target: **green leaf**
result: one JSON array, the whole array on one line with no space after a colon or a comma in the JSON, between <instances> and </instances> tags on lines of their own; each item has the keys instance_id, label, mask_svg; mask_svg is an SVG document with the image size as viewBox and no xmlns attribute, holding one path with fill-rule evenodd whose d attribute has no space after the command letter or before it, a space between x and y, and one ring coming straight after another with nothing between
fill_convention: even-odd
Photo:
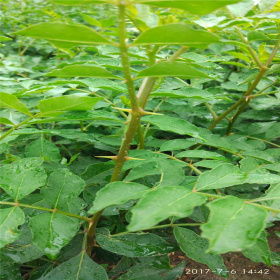
<instances>
[{"instance_id":1,"label":"green leaf","mask_svg":"<svg viewBox=\"0 0 280 280\"><path fill-rule=\"evenodd\" d=\"M261 262L269 266L271 266L271 254L270 249L268 243L267 236L265 232L262 232L262 233L258 238L256 242L254 245L242 251L243 254L248 258L257 263L259 263Z\"/></svg>"},{"instance_id":2,"label":"green leaf","mask_svg":"<svg viewBox=\"0 0 280 280\"><path fill-rule=\"evenodd\" d=\"M114 75L104 68L102 67L87 65L70 65L72 66L67 66L61 69L55 70L51 72L46 74L46 76L51 76L67 78L76 77L96 77L105 78L120 79L120 78Z\"/></svg>"},{"instance_id":3,"label":"green leaf","mask_svg":"<svg viewBox=\"0 0 280 280\"><path fill-rule=\"evenodd\" d=\"M18 239L7 247L3 249L4 253L5 251L9 257L16 263L25 263L39 258L43 256L43 253L33 244L32 243L32 235L30 230L26 223L20 228L20 235L19 239Z\"/></svg>"},{"instance_id":4,"label":"green leaf","mask_svg":"<svg viewBox=\"0 0 280 280\"><path fill-rule=\"evenodd\" d=\"M224 161L229 161L229 160L220 154L216 152L207 151L201 150L190 150L188 151L181 152L177 154L176 153L176 157L180 157L195 158L213 159Z\"/></svg>"},{"instance_id":5,"label":"green leaf","mask_svg":"<svg viewBox=\"0 0 280 280\"><path fill-rule=\"evenodd\" d=\"M264 160L264 161L272 163L275 162L275 159L269 154L265 151L256 150L254 151L248 151L242 152L242 156L243 155L254 158Z\"/></svg>"},{"instance_id":6,"label":"green leaf","mask_svg":"<svg viewBox=\"0 0 280 280\"><path fill-rule=\"evenodd\" d=\"M116 236L110 235L110 232L105 229L104 230L97 232L96 239L97 243L104 249L111 252L129 257L141 257L157 255L162 254L166 254L174 251L177 249L176 246L170 244L160 237L154 234L148 233L135 233Z\"/></svg>"},{"instance_id":7,"label":"green leaf","mask_svg":"<svg viewBox=\"0 0 280 280\"><path fill-rule=\"evenodd\" d=\"M177 150L186 149L196 144L196 142L195 141L191 141L186 139L176 139L174 140L170 140L163 143L160 148L160 151L175 151Z\"/></svg>"},{"instance_id":8,"label":"green leaf","mask_svg":"<svg viewBox=\"0 0 280 280\"><path fill-rule=\"evenodd\" d=\"M178 227L174 227L174 235L179 245L181 250L190 258L200 263L206 264L214 273L218 273L218 275L226 277L228 275L227 270L223 262L223 258L219 255L210 254L205 252L208 248L209 242L205 239L196 234L194 231L184 228ZM223 272L223 274L217 272L217 270Z\"/></svg>"},{"instance_id":9,"label":"green leaf","mask_svg":"<svg viewBox=\"0 0 280 280\"><path fill-rule=\"evenodd\" d=\"M207 204L210 210L210 216L208 222L201 226L202 232L202 237L207 238L210 243L208 251L216 254L220 254L232 251L240 251L253 245L264 229L266 224L267 215L267 211L253 205L251 205L236 197L228 196L228 197L216 200L213 202Z\"/></svg>"},{"instance_id":10,"label":"green leaf","mask_svg":"<svg viewBox=\"0 0 280 280\"><path fill-rule=\"evenodd\" d=\"M131 210L132 214L131 222L128 228L129 231L133 231L142 230L152 227L169 217L174 216L182 218L191 215L194 207L201 205L206 201L205 197L199 194L193 192L185 187L181 186L175 187L163 187L147 192L145 196L141 199L139 201Z\"/></svg>"},{"instance_id":11,"label":"green leaf","mask_svg":"<svg viewBox=\"0 0 280 280\"><path fill-rule=\"evenodd\" d=\"M14 263L14 261L8 256L2 252L0 252L0 268L1 266L0 273L0 279L8 279L17 280L21 280L25 279L21 276L20 268L20 265Z\"/></svg>"},{"instance_id":12,"label":"green leaf","mask_svg":"<svg viewBox=\"0 0 280 280\"><path fill-rule=\"evenodd\" d=\"M3 93L5 92L0 92L0 107L10 108L15 109L15 110L27 115L32 116L27 107L15 96L11 94Z\"/></svg>"},{"instance_id":13,"label":"green leaf","mask_svg":"<svg viewBox=\"0 0 280 280\"><path fill-rule=\"evenodd\" d=\"M105 270L103 267L95 263L92 259L88 257L85 251L82 251L81 253L65 262L53 269L46 275L41 280L56 280L60 279L75 280L109 280Z\"/></svg>"},{"instance_id":14,"label":"green leaf","mask_svg":"<svg viewBox=\"0 0 280 280\"><path fill-rule=\"evenodd\" d=\"M45 213L32 217L29 223L29 226L32 232L33 239L33 243L47 256L51 259L55 259L61 248L68 244L75 235L78 229L79 224L77 219L71 218L67 216L61 214L55 213Z\"/></svg>"},{"instance_id":15,"label":"green leaf","mask_svg":"<svg viewBox=\"0 0 280 280\"><path fill-rule=\"evenodd\" d=\"M69 95L67 96L55 97L47 99L40 101L38 107L40 111L43 116L56 116L58 113L61 114L67 111L84 111L91 110L95 105L101 98L97 97L82 97L73 95Z\"/></svg>"},{"instance_id":16,"label":"green leaf","mask_svg":"<svg viewBox=\"0 0 280 280\"><path fill-rule=\"evenodd\" d=\"M137 183L117 182L112 182L114 183L110 183L103 188L99 191L97 192L95 200L93 205L90 209L88 213L93 214L109 206L113 205L122 204L132 199L137 199L143 196L145 193L149 188L143 185Z\"/></svg>"},{"instance_id":17,"label":"green leaf","mask_svg":"<svg viewBox=\"0 0 280 280\"><path fill-rule=\"evenodd\" d=\"M260 200L265 200L261 203L272 208L280 210L280 184L272 184L268 189L265 196L260 198ZM278 213L271 213L270 211L268 220L269 222L277 220L276 221L280 219L280 214Z\"/></svg>"},{"instance_id":18,"label":"green leaf","mask_svg":"<svg viewBox=\"0 0 280 280\"><path fill-rule=\"evenodd\" d=\"M247 177L247 175L246 174L241 172L238 167L229 163L225 163L225 164L218 165L218 166L210 171L207 171L198 177L197 184L197 190L219 189L244 183Z\"/></svg>"},{"instance_id":19,"label":"green leaf","mask_svg":"<svg viewBox=\"0 0 280 280\"><path fill-rule=\"evenodd\" d=\"M145 0L137 0L136 2L149 5L166 8L176 8L185 10L190 12L190 13L202 15L207 14L215 10L225 6L239 2L241 1L239 0L218 0L214 1L204 0L178 0L173 1L159 0L155 1Z\"/></svg>"},{"instance_id":20,"label":"green leaf","mask_svg":"<svg viewBox=\"0 0 280 280\"><path fill-rule=\"evenodd\" d=\"M0 184L3 189L16 201L20 200L38 188L44 185L46 180L46 174L44 170L41 166L43 162L43 160L39 158L25 158L27 159L22 159L14 162L14 163L2 166L0 169Z\"/></svg>"},{"instance_id":21,"label":"green leaf","mask_svg":"<svg viewBox=\"0 0 280 280\"><path fill-rule=\"evenodd\" d=\"M35 38L48 40L56 43L67 44L67 46L90 45L94 45L98 44L99 45L103 44L112 45L114 44L95 31L95 30L84 25L78 24L71 24L52 22L48 22L50 23L44 22L46 23L41 23L31 26L19 31L11 33L14 35L20 35L27 36Z\"/></svg>"},{"instance_id":22,"label":"green leaf","mask_svg":"<svg viewBox=\"0 0 280 280\"><path fill-rule=\"evenodd\" d=\"M230 11L235 17L242 17L246 15L255 5L255 1L253 0L243 0L241 1L237 1L241 3L230 5L227 7Z\"/></svg>"},{"instance_id":23,"label":"green leaf","mask_svg":"<svg viewBox=\"0 0 280 280\"><path fill-rule=\"evenodd\" d=\"M131 170L124 180L127 181L133 181L142 178L146 176L157 175L161 174L161 178L158 186L174 186L178 185L184 181L185 177L184 171L182 170L183 164L173 161L162 159L157 160L150 161L142 161Z\"/></svg>"},{"instance_id":24,"label":"green leaf","mask_svg":"<svg viewBox=\"0 0 280 280\"><path fill-rule=\"evenodd\" d=\"M41 157L46 161L53 161L57 162L61 160L60 151L58 147L53 143L42 137L32 142L28 145L27 145L25 149L25 153L26 157Z\"/></svg>"},{"instance_id":25,"label":"green leaf","mask_svg":"<svg viewBox=\"0 0 280 280\"><path fill-rule=\"evenodd\" d=\"M180 264L176 266L172 269L165 269L157 267L152 265L153 263L157 263L157 261L153 261L151 265L148 265L145 263L133 266L128 272L117 279L118 280L152 280L175 280L179 279L183 272L185 266L185 262L181 262Z\"/></svg>"},{"instance_id":26,"label":"green leaf","mask_svg":"<svg viewBox=\"0 0 280 280\"><path fill-rule=\"evenodd\" d=\"M0 117L0 124L4 124L15 125L13 122L6 118Z\"/></svg>"},{"instance_id":27,"label":"green leaf","mask_svg":"<svg viewBox=\"0 0 280 280\"><path fill-rule=\"evenodd\" d=\"M161 172L161 179L159 185L160 186L175 186L180 184L184 181L185 177L185 173L182 168L182 165L178 164L178 162L167 160L160 160L162 161L158 161L158 165Z\"/></svg>"},{"instance_id":28,"label":"green leaf","mask_svg":"<svg viewBox=\"0 0 280 280\"><path fill-rule=\"evenodd\" d=\"M176 133L182 135L187 135L202 139L199 135L199 129L195 126L187 121L183 119L175 117L171 117L163 115L151 115L149 116L145 116L141 119L142 121L150 123L157 126L160 129L164 131L168 131Z\"/></svg>"},{"instance_id":29,"label":"green leaf","mask_svg":"<svg viewBox=\"0 0 280 280\"><path fill-rule=\"evenodd\" d=\"M135 45L185 45L190 47L205 48L210 44L219 42L219 38L215 35L207 31L203 30L196 30L185 24L176 23L174 24L169 24L156 27L149 29L141 34L133 43Z\"/></svg>"},{"instance_id":30,"label":"green leaf","mask_svg":"<svg viewBox=\"0 0 280 280\"><path fill-rule=\"evenodd\" d=\"M107 183L110 179L109 177L111 176L113 169L115 165L114 162L112 162L108 161L110 162L96 163L88 165L84 173L81 174L81 177L88 183L86 184L103 183ZM108 178L108 180L105 179Z\"/></svg>"},{"instance_id":31,"label":"green leaf","mask_svg":"<svg viewBox=\"0 0 280 280\"><path fill-rule=\"evenodd\" d=\"M63 168L55 171L49 176L48 185L47 187L42 188L41 192L44 198L51 206L55 208L59 208L64 205L69 201L70 201L74 198L79 196L79 194L83 191L85 187L85 183L83 179L82 179L77 175L73 174L69 169Z\"/></svg>"},{"instance_id":32,"label":"green leaf","mask_svg":"<svg viewBox=\"0 0 280 280\"><path fill-rule=\"evenodd\" d=\"M264 41L269 40L271 39L262 32L256 31L252 31L250 32L249 32L247 36L249 42L250 41L255 41L262 40L260 41L266 40Z\"/></svg>"},{"instance_id":33,"label":"green leaf","mask_svg":"<svg viewBox=\"0 0 280 280\"><path fill-rule=\"evenodd\" d=\"M22 210L18 207L9 207L11 208L0 209L0 248L4 247L7 244L9 244L13 242L19 238L20 234L18 230L18 226L21 225L25 222L25 216Z\"/></svg>"},{"instance_id":34,"label":"green leaf","mask_svg":"<svg viewBox=\"0 0 280 280\"><path fill-rule=\"evenodd\" d=\"M210 78L208 75L194 68L187 63L181 62L160 62L146 69L139 72L137 77L139 78L146 77L179 77L188 79L193 78Z\"/></svg>"}]
</instances>

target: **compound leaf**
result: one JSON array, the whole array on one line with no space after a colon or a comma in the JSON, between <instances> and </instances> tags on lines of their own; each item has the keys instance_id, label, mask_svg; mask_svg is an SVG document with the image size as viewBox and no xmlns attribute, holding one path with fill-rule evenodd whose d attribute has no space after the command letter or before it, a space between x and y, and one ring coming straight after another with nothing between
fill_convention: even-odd
<instances>
[{"instance_id":1,"label":"compound leaf","mask_svg":"<svg viewBox=\"0 0 280 280\"><path fill-rule=\"evenodd\" d=\"M194 207L201 205L206 201L206 198L202 195L193 192L185 187L181 186L174 187L161 187L157 189L149 191L145 195L131 210L132 214L131 222L127 229L130 231L134 231L146 229L151 227L155 225L161 221L166 219L169 217L174 216L182 218L191 215Z\"/></svg>"},{"instance_id":2,"label":"compound leaf","mask_svg":"<svg viewBox=\"0 0 280 280\"><path fill-rule=\"evenodd\" d=\"M72 199L78 196L84 189L86 184L83 179L82 179L77 175L73 174L70 170L65 168L62 168L55 171L49 176L48 185L47 187L42 188L41 192L45 200L54 208L58 208L64 205Z\"/></svg>"},{"instance_id":3,"label":"compound leaf","mask_svg":"<svg viewBox=\"0 0 280 280\"><path fill-rule=\"evenodd\" d=\"M104 230L98 232L96 236L97 243L104 249L111 252L129 257L141 257L150 256L169 253L174 251L177 249L176 246L170 244L160 237L154 234L148 233L134 233L116 236L111 236L108 230L104 229Z\"/></svg>"},{"instance_id":4,"label":"compound leaf","mask_svg":"<svg viewBox=\"0 0 280 280\"><path fill-rule=\"evenodd\" d=\"M104 68L96 66L88 65L70 65L72 66L67 66L61 69L54 70L46 75L47 76L51 76L67 78L76 77L94 77L107 78L118 79L120 78L114 75Z\"/></svg>"},{"instance_id":5,"label":"compound leaf","mask_svg":"<svg viewBox=\"0 0 280 280\"><path fill-rule=\"evenodd\" d=\"M11 94L3 93L5 92L0 92L0 107L3 107L15 109L15 110L27 115L32 116L27 107L15 96Z\"/></svg>"},{"instance_id":6,"label":"compound leaf","mask_svg":"<svg viewBox=\"0 0 280 280\"><path fill-rule=\"evenodd\" d=\"M210 210L210 216L208 222L201 226L202 232L202 237L207 238L210 244L208 251L216 254L220 254L232 251L240 251L253 245L264 229L268 215L267 211L248 203L236 197L229 196L225 198L219 199L207 204Z\"/></svg>"},{"instance_id":7,"label":"compound leaf","mask_svg":"<svg viewBox=\"0 0 280 280\"><path fill-rule=\"evenodd\" d=\"M32 217L29 223L29 226L32 232L33 239L33 243L47 256L51 259L55 259L61 248L68 244L75 235L78 229L79 224L77 219L71 218L67 216L57 213L44 213L39 215Z\"/></svg>"},{"instance_id":8,"label":"compound leaf","mask_svg":"<svg viewBox=\"0 0 280 280\"><path fill-rule=\"evenodd\" d=\"M41 23L31 26L19 31L13 33L11 34L18 35L22 35L40 39L43 39L55 42L56 43L65 45L70 46L85 45L108 44L114 44L108 40L98 33L93 29L81 24L71 24L52 22Z\"/></svg>"},{"instance_id":9,"label":"compound leaf","mask_svg":"<svg viewBox=\"0 0 280 280\"><path fill-rule=\"evenodd\" d=\"M10 208L0 209L0 248L4 247L7 244L9 244L13 242L20 237L20 233L18 229L18 226L23 224L25 221L25 216L22 210L18 207L8 207Z\"/></svg>"},{"instance_id":10,"label":"compound leaf","mask_svg":"<svg viewBox=\"0 0 280 280\"><path fill-rule=\"evenodd\" d=\"M55 268L42 278L42 280L55 280L59 279L76 280L109 280L109 279L104 268L96 263L90 258L88 256L84 250L81 253L65 262Z\"/></svg>"},{"instance_id":11,"label":"compound leaf","mask_svg":"<svg viewBox=\"0 0 280 280\"><path fill-rule=\"evenodd\" d=\"M114 182L107 185L99 191L97 192L95 200L93 205L89 211L90 214L93 214L109 206L118 204L122 204L132 199L137 199L143 196L144 194L149 188L143 185L136 183L118 182Z\"/></svg>"},{"instance_id":12,"label":"compound leaf","mask_svg":"<svg viewBox=\"0 0 280 280\"><path fill-rule=\"evenodd\" d=\"M139 72L137 77L139 78L146 77L179 77L188 79L193 78L210 78L207 74L194 68L187 63L181 62L160 62L148 68L143 70Z\"/></svg>"},{"instance_id":13,"label":"compound leaf","mask_svg":"<svg viewBox=\"0 0 280 280\"><path fill-rule=\"evenodd\" d=\"M38 107L40 111L43 116L56 116L57 114L61 114L67 111L84 111L91 110L95 105L101 98L97 97L89 97L87 96L83 97L72 95L67 96L55 97L43 100L39 102Z\"/></svg>"},{"instance_id":14,"label":"compound leaf","mask_svg":"<svg viewBox=\"0 0 280 280\"><path fill-rule=\"evenodd\" d=\"M22 159L14 162L14 163L2 166L0 169L0 184L3 189L13 198L17 201L23 198L38 188L44 185L46 180L46 174L44 170L41 166L44 160L40 158L25 158L27 159Z\"/></svg>"},{"instance_id":15,"label":"compound leaf","mask_svg":"<svg viewBox=\"0 0 280 280\"><path fill-rule=\"evenodd\" d=\"M244 183L247 177L246 173L242 173L238 167L229 163L225 163L225 164L218 165L218 166L210 171L207 171L200 175L197 181L197 190L201 190L216 189L223 188L227 187Z\"/></svg>"},{"instance_id":16,"label":"compound leaf","mask_svg":"<svg viewBox=\"0 0 280 280\"><path fill-rule=\"evenodd\" d=\"M189 135L194 137L201 138L199 135L199 129L194 125L185 120L180 118L167 116L163 115L149 115L151 116L146 116L141 119L145 122L147 122L157 126L160 129L164 131L168 131L176 133L182 135Z\"/></svg>"},{"instance_id":17,"label":"compound leaf","mask_svg":"<svg viewBox=\"0 0 280 280\"><path fill-rule=\"evenodd\" d=\"M220 255L216 255L208 253L206 253L209 243L206 239L202 238L193 231L188 229L179 227L174 227L174 235L182 251L190 258L198 262L206 264L213 272L221 271L223 271L223 274L219 273L219 275L223 276L227 276L228 273L224 272L227 270Z\"/></svg>"},{"instance_id":18,"label":"compound leaf","mask_svg":"<svg viewBox=\"0 0 280 280\"><path fill-rule=\"evenodd\" d=\"M25 151L25 155L28 157L40 157L44 159L44 161L53 161L57 162L61 160L60 151L58 147L53 143L42 137L32 142L28 145L26 146Z\"/></svg>"}]
</instances>

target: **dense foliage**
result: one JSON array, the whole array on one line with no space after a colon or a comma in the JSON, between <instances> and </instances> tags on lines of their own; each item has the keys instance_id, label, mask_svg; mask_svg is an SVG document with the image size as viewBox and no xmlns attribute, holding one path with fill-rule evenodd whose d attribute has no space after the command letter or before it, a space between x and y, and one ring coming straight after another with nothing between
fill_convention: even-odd
<instances>
[{"instance_id":1,"label":"dense foliage","mask_svg":"<svg viewBox=\"0 0 280 280\"><path fill-rule=\"evenodd\" d=\"M1 207L0 211L1 279L54 279L103 280L107 279L176 280L183 273L185 262L171 268L168 254L180 249L189 257L208 266L215 273L228 278L227 269L220 254L240 250L248 259L268 265L280 263L280 255L269 248L266 229L280 219L280 93L279 88L280 2L273 0L166 1L159 0L55 0L48 2L37 0L4 0L1 4L1 62L0 119L1 123L0 162Z\"/></svg>"}]
</instances>

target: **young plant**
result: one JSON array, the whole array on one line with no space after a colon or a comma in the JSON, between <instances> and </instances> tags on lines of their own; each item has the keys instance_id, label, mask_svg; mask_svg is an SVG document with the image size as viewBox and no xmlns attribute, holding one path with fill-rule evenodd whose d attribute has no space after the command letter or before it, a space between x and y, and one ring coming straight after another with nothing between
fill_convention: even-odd
<instances>
[{"instance_id":1,"label":"young plant","mask_svg":"<svg viewBox=\"0 0 280 280\"><path fill-rule=\"evenodd\" d=\"M0 94L1 120L0 164L1 203L0 239L3 270L0 275L4 279L94 279L98 280L113 279L180 279L186 263L171 267L168 254L181 249L189 258L206 265L216 274L227 278L230 273L224 264L221 253L241 251L248 259L268 265L279 264L279 253L269 251L266 229L279 220L280 165L279 84L279 63L280 32L278 19L280 12L278 2L269 0L259 2L232 0L213 1L83 0L55 0L46 6L46 18L42 18L33 3L26 1L27 13L35 14L30 25L28 15L23 20L5 23L3 41L6 45L2 60L4 68L3 90ZM5 2L6 18L16 18L24 8L13 2ZM113 269L109 263L118 263Z\"/></svg>"}]
</instances>

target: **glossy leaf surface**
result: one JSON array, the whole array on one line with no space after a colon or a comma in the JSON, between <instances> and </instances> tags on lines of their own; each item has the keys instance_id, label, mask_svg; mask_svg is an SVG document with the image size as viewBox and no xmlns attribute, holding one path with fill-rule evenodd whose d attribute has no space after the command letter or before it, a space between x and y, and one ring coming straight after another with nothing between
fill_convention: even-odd
<instances>
[{"instance_id":1,"label":"glossy leaf surface","mask_svg":"<svg viewBox=\"0 0 280 280\"><path fill-rule=\"evenodd\" d=\"M37 215L32 218L29 223L29 226L32 232L33 239L33 243L47 256L51 259L55 259L57 255L64 246L69 243L76 233L78 229L78 223L77 219L71 218L67 216L61 214L55 213L46 213Z\"/></svg>"},{"instance_id":2,"label":"glossy leaf surface","mask_svg":"<svg viewBox=\"0 0 280 280\"><path fill-rule=\"evenodd\" d=\"M3 93L5 92L0 92L0 107L12 108L13 109L27 115L32 116L27 107L15 96L11 94Z\"/></svg>"},{"instance_id":3,"label":"glossy leaf surface","mask_svg":"<svg viewBox=\"0 0 280 280\"><path fill-rule=\"evenodd\" d=\"M83 179L76 175L72 173L69 169L63 168L64 169L59 169L50 175L48 181L48 186L43 188L42 188L41 192L44 198L51 206L55 208L59 208L64 205L72 199L78 196L83 191L85 187L85 183Z\"/></svg>"},{"instance_id":4,"label":"glossy leaf surface","mask_svg":"<svg viewBox=\"0 0 280 280\"><path fill-rule=\"evenodd\" d=\"M149 188L143 185L136 183L118 182L114 182L109 184L97 192L95 200L93 205L89 211L90 214L93 214L109 206L118 204L122 204L128 201L128 200L141 198L146 192Z\"/></svg>"},{"instance_id":5,"label":"glossy leaf surface","mask_svg":"<svg viewBox=\"0 0 280 280\"><path fill-rule=\"evenodd\" d=\"M191 214L195 206L201 205L207 200L204 196L194 193L190 190L185 187L181 186L175 187L163 187L147 192L145 196L141 199L139 201L133 209L131 210L132 214L131 222L127 229L130 231L134 231L146 229L151 227L155 225L161 221L166 219L169 217L174 216L183 218ZM141 217L147 217L144 219Z\"/></svg>"},{"instance_id":6,"label":"glossy leaf surface","mask_svg":"<svg viewBox=\"0 0 280 280\"><path fill-rule=\"evenodd\" d=\"M149 29L141 34L134 42L134 45L155 45L160 44L165 45L169 44L174 45L178 44L181 45L185 45L191 47L205 48L208 45L212 43L219 43L219 38L215 35L209 32L202 30L196 30L188 26L188 25L176 23L177 24L172 24L164 25Z\"/></svg>"},{"instance_id":7,"label":"glossy leaf surface","mask_svg":"<svg viewBox=\"0 0 280 280\"><path fill-rule=\"evenodd\" d=\"M208 251L212 253L225 253L231 251L239 251L247 248L253 245L257 240L264 228L266 223L267 211L253 205L251 205L236 197L228 196L228 197L214 201L206 205L210 208L210 216L208 222L201 226L202 232L202 237L209 239L209 247Z\"/></svg>"},{"instance_id":8,"label":"glossy leaf surface","mask_svg":"<svg viewBox=\"0 0 280 280\"><path fill-rule=\"evenodd\" d=\"M72 66L67 66L61 69L55 70L54 70L46 75L48 76L52 76L64 78L79 77L94 77L107 78L111 78L115 79L120 77L118 77L114 75L104 68L96 66L86 65L70 65Z\"/></svg>"},{"instance_id":9,"label":"glossy leaf surface","mask_svg":"<svg viewBox=\"0 0 280 280\"><path fill-rule=\"evenodd\" d=\"M116 236L111 236L108 230L103 230L98 232L96 236L97 241L100 246L104 249L117 254L122 255L129 257L139 257L150 256L169 253L176 250L176 246L171 245L165 241L160 237L156 235L148 233L134 233Z\"/></svg>"},{"instance_id":10,"label":"glossy leaf surface","mask_svg":"<svg viewBox=\"0 0 280 280\"><path fill-rule=\"evenodd\" d=\"M189 79L192 78L210 78L208 75L203 72L198 70L186 63L180 62L160 62L156 64L147 69L143 70L142 71L138 73L138 78L147 77L177 77Z\"/></svg>"},{"instance_id":11,"label":"glossy leaf surface","mask_svg":"<svg viewBox=\"0 0 280 280\"><path fill-rule=\"evenodd\" d=\"M13 34L18 35L22 35L40 39L50 40L62 44L69 44L65 46L69 46L84 45L109 44L113 44L105 38L94 30L86 26L77 24L56 23L52 22L47 23L40 23L24 29L13 33Z\"/></svg>"},{"instance_id":12,"label":"glossy leaf surface","mask_svg":"<svg viewBox=\"0 0 280 280\"><path fill-rule=\"evenodd\" d=\"M218 275L226 276L229 274L225 272L227 269L223 262L223 258L219 255L210 254L205 252L208 248L209 244L207 240L203 238L198 235L193 231L187 228L175 227L174 230L174 235L182 251L190 258L198 262L206 264L213 272L217 272L219 270L223 272Z\"/></svg>"},{"instance_id":13,"label":"glossy leaf surface","mask_svg":"<svg viewBox=\"0 0 280 280\"><path fill-rule=\"evenodd\" d=\"M2 166L0 169L0 184L3 189L16 201L20 200L38 188L44 185L46 180L46 174L44 170L41 166L43 162L43 160L39 158L25 158L27 159L22 159L14 162L14 163Z\"/></svg>"},{"instance_id":14,"label":"glossy leaf surface","mask_svg":"<svg viewBox=\"0 0 280 280\"><path fill-rule=\"evenodd\" d=\"M0 248L4 247L7 244L11 243L20 237L20 233L18 229L18 226L22 225L25 221L25 216L22 210L18 207L8 207L10 208L0 209Z\"/></svg>"},{"instance_id":15,"label":"glossy leaf surface","mask_svg":"<svg viewBox=\"0 0 280 280\"><path fill-rule=\"evenodd\" d=\"M107 280L109 279L103 267L99 265L89 258L85 252L86 251L82 251L81 253L56 267L56 268L43 277L43 280L55 280L59 279L80 280L90 280L94 279L99 280Z\"/></svg>"},{"instance_id":16,"label":"glossy leaf surface","mask_svg":"<svg viewBox=\"0 0 280 280\"><path fill-rule=\"evenodd\" d=\"M67 111L86 111L92 109L95 105L100 99L101 98L95 97L83 97L71 95L72 96L67 96L55 97L48 99L47 99L40 101L38 107L40 111L43 116L55 116L59 114L63 113Z\"/></svg>"}]
</instances>

